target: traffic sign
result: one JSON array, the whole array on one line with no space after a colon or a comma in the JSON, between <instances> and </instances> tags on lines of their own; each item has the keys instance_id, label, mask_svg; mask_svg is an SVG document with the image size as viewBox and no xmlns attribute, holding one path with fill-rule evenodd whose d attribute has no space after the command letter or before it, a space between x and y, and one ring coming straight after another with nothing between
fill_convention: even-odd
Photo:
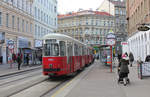
<instances>
[{"instance_id":1,"label":"traffic sign","mask_svg":"<svg viewBox=\"0 0 150 97\"><path fill-rule=\"evenodd\" d=\"M115 39L107 39L106 42L107 45L111 45L111 46L115 45L116 41Z\"/></svg>"},{"instance_id":2,"label":"traffic sign","mask_svg":"<svg viewBox=\"0 0 150 97\"><path fill-rule=\"evenodd\" d=\"M115 33L108 33L106 37L108 39L115 39L117 37L113 34Z\"/></svg>"}]
</instances>

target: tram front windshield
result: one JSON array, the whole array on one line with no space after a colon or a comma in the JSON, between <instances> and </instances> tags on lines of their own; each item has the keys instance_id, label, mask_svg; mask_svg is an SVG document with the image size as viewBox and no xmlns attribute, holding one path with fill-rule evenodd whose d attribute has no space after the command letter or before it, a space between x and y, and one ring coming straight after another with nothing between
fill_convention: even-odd
<instances>
[{"instance_id":1,"label":"tram front windshield","mask_svg":"<svg viewBox=\"0 0 150 97\"><path fill-rule=\"evenodd\" d=\"M58 43L46 43L44 46L44 56L59 56L59 47Z\"/></svg>"}]
</instances>

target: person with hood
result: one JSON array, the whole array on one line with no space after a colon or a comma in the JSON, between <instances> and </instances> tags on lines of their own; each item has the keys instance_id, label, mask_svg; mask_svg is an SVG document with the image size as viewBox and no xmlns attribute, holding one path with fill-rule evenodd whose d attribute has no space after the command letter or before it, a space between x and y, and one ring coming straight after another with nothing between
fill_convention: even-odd
<instances>
[{"instance_id":1,"label":"person with hood","mask_svg":"<svg viewBox=\"0 0 150 97\"><path fill-rule=\"evenodd\" d=\"M119 71L119 78L120 80L125 77L128 77L129 70L128 65L129 65L129 61L128 54L124 54L124 56L122 56L122 58L120 62L121 62L118 67Z\"/></svg>"},{"instance_id":2,"label":"person with hood","mask_svg":"<svg viewBox=\"0 0 150 97\"><path fill-rule=\"evenodd\" d=\"M147 55L145 61L146 62L150 62L150 55Z\"/></svg>"},{"instance_id":3,"label":"person with hood","mask_svg":"<svg viewBox=\"0 0 150 97\"><path fill-rule=\"evenodd\" d=\"M130 67L132 67L133 61L134 61L134 57L132 53L130 51L129 56Z\"/></svg>"}]
</instances>

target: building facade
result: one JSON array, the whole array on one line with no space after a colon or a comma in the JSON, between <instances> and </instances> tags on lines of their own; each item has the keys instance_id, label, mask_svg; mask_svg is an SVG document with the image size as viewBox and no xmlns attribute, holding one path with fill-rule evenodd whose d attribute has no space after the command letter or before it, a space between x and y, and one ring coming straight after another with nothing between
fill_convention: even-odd
<instances>
[{"instance_id":1,"label":"building facade","mask_svg":"<svg viewBox=\"0 0 150 97\"><path fill-rule=\"evenodd\" d=\"M33 56L34 56L34 60L35 60L34 64L38 64L39 62L41 65L42 51L42 37L47 34L51 33L55 33L53 32L56 31L57 27L57 0L34 0L33 4L34 26L34 46L35 48Z\"/></svg>"},{"instance_id":2,"label":"building facade","mask_svg":"<svg viewBox=\"0 0 150 97\"><path fill-rule=\"evenodd\" d=\"M106 36L110 30L114 30L114 17L109 14L105 12L94 11L88 10L84 10L82 11L77 12L73 12L66 14L62 15L58 15L58 28L57 32L60 33L68 35L77 39L87 44L92 45L102 45L106 44L106 40L105 42Z\"/></svg>"},{"instance_id":3,"label":"building facade","mask_svg":"<svg viewBox=\"0 0 150 97\"><path fill-rule=\"evenodd\" d=\"M20 52L24 54L26 52L30 52L30 51L33 47L34 39L33 34L34 30L33 27L33 23L32 8L33 0L1 0L0 3L0 42L0 59L1 63L7 63L12 56L12 52L13 53L17 54L16 53Z\"/></svg>"},{"instance_id":4,"label":"building facade","mask_svg":"<svg viewBox=\"0 0 150 97\"><path fill-rule=\"evenodd\" d=\"M150 55L150 30L146 31L138 31L138 29L137 29L139 25L144 23L149 24L150 24L150 0L127 0L126 4L127 6L127 14L128 28L128 32L129 38L128 36L129 51L132 52L136 60L140 58L143 61L145 61L146 56L149 55Z\"/></svg>"},{"instance_id":5,"label":"building facade","mask_svg":"<svg viewBox=\"0 0 150 97\"><path fill-rule=\"evenodd\" d=\"M127 0L127 4L126 2L127 8L127 12L128 28L128 32L129 36L135 35L133 34L137 32L137 27L139 24L146 23L150 23L150 0Z\"/></svg>"},{"instance_id":6,"label":"building facade","mask_svg":"<svg viewBox=\"0 0 150 97\"><path fill-rule=\"evenodd\" d=\"M33 38L37 39L40 39L45 35L49 33L54 33L54 32L57 28L57 0L34 0L33 4L34 16L35 21L34 24L35 24L34 27L35 25L34 35L35 37Z\"/></svg>"},{"instance_id":7,"label":"building facade","mask_svg":"<svg viewBox=\"0 0 150 97\"><path fill-rule=\"evenodd\" d=\"M117 45L116 50L117 52L121 52L121 41L126 41L127 39L127 28L126 13L126 0L104 0L103 2L98 9L100 11L108 12L109 13L115 17L114 19L115 23L115 27L116 41L117 39L116 43L117 41L116 47Z\"/></svg>"}]
</instances>

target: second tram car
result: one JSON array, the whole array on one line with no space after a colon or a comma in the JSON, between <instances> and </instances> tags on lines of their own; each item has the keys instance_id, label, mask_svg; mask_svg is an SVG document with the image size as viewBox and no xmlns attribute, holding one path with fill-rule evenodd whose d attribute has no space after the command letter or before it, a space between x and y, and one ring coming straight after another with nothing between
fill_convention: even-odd
<instances>
[{"instance_id":1,"label":"second tram car","mask_svg":"<svg viewBox=\"0 0 150 97\"><path fill-rule=\"evenodd\" d=\"M81 42L69 36L61 34L57 34L53 33L55 34L49 34L43 37L44 48L43 49L43 74L45 75L54 76L58 76L71 74L75 72L84 68L85 66L86 65L91 64L93 60L92 49L91 49Z\"/></svg>"}]
</instances>

